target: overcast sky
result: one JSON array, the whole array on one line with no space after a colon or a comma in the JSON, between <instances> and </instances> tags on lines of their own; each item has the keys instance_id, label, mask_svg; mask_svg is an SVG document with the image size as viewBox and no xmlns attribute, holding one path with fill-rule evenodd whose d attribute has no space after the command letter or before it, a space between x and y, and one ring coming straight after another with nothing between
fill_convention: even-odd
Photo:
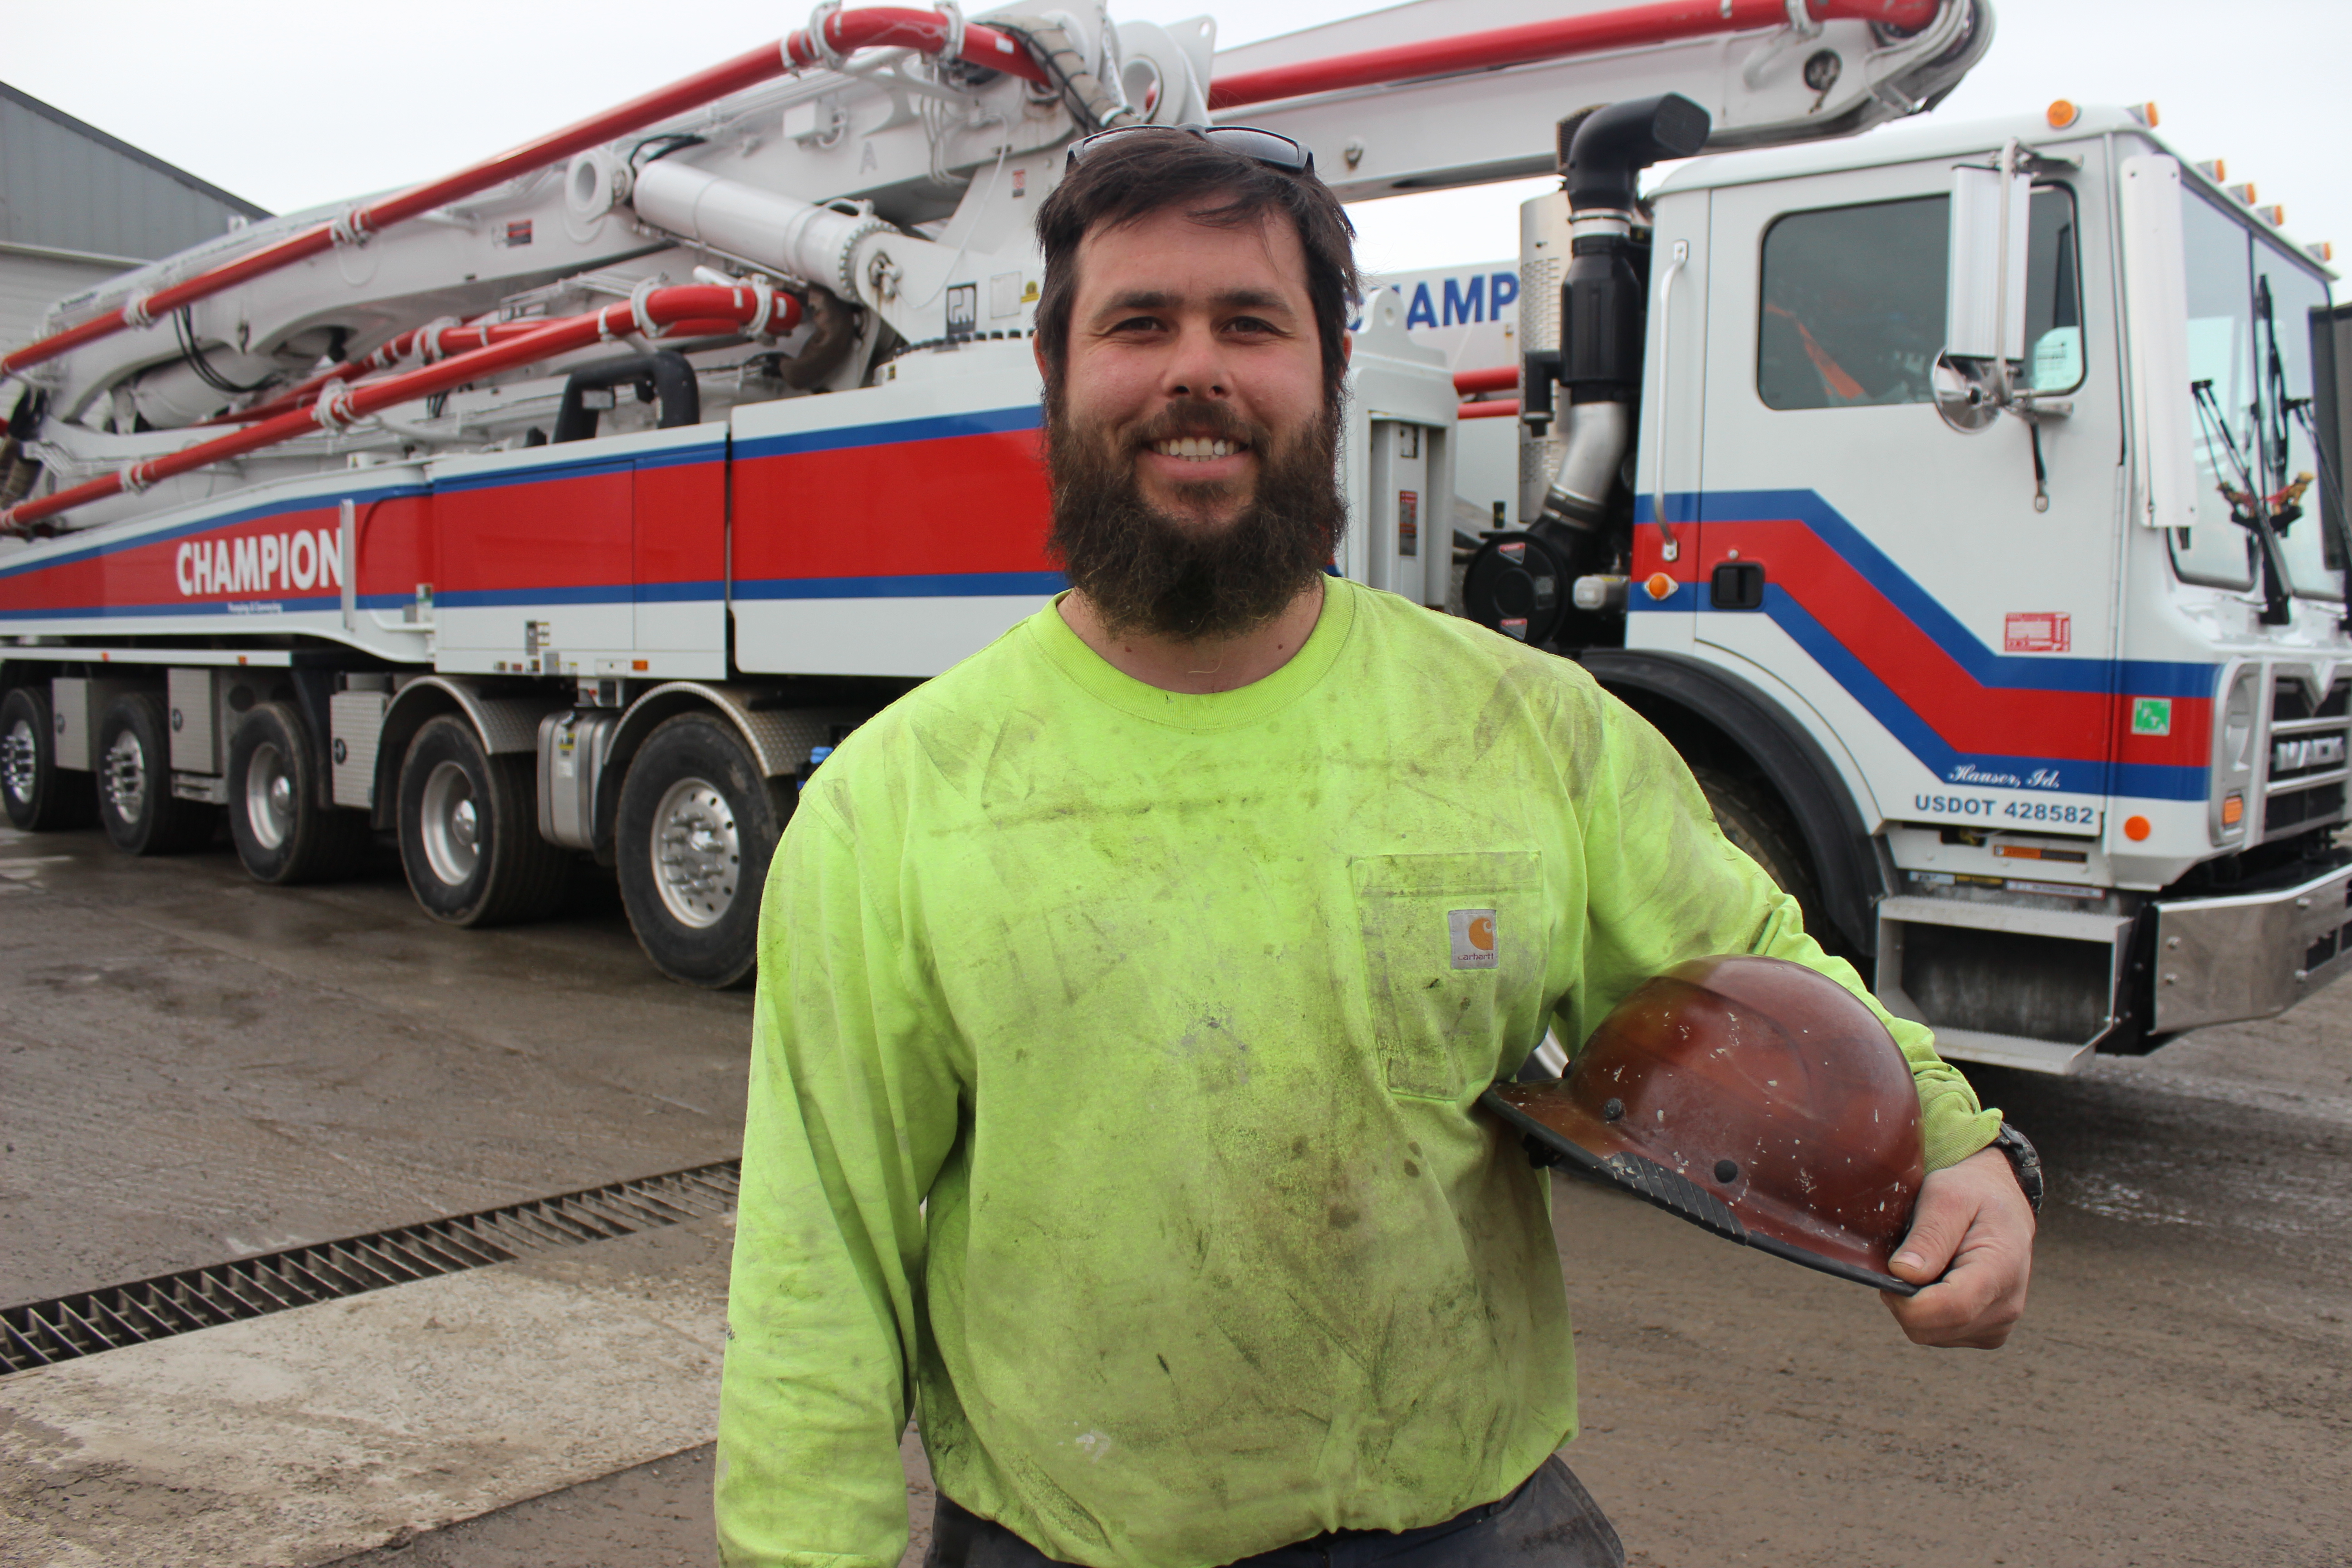
<instances>
[{"instance_id":1,"label":"overcast sky","mask_svg":"<svg viewBox=\"0 0 2352 1568\"><path fill-rule=\"evenodd\" d=\"M205 7L173 0L112 0L92 5L27 3L10 7L0 79L273 211L295 209L437 175L781 36L803 18L773 5L654 6L608 0L404 0L383 5L248 0ZM2335 239L2352 258L2352 174L2341 150L2345 128L2328 123L2352 47L2352 3L2320 0L1997 0L1993 48L1937 115L1972 119L2038 111L2053 99L2159 104L2162 134L2190 161L2226 157L2231 182L2255 181L2261 202L2285 204L2288 233L2299 241ZM1517 252L1516 204L1537 184L1402 197L1357 208L1369 268L1398 270L1508 258ZM1349 0L1247 0L1219 16L1223 45L1248 42L1372 8ZM1171 21L1202 13L1202 0L1114 0L1115 16Z\"/></svg>"}]
</instances>

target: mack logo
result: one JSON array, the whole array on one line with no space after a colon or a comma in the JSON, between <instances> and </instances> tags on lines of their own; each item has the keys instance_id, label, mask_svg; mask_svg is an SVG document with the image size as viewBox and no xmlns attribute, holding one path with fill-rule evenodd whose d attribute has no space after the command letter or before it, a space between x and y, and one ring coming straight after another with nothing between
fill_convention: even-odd
<instances>
[{"instance_id":1,"label":"mack logo","mask_svg":"<svg viewBox=\"0 0 2352 1568\"><path fill-rule=\"evenodd\" d=\"M184 597L341 588L343 573L335 532L323 529L184 542L176 551L174 571L177 589Z\"/></svg>"},{"instance_id":2,"label":"mack logo","mask_svg":"<svg viewBox=\"0 0 2352 1568\"><path fill-rule=\"evenodd\" d=\"M2274 742L2272 767L2275 773L2309 768L2339 765L2344 763L2347 753L2347 740L2341 735L2317 735Z\"/></svg>"}]
</instances>

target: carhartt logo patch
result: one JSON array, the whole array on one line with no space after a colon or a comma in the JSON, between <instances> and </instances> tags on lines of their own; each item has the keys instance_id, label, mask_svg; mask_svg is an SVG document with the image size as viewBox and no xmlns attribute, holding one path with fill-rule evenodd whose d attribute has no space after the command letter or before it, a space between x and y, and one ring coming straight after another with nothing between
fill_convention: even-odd
<instances>
[{"instance_id":1,"label":"carhartt logo patch","mask_svg":"<svg viewBox=\"0 0 2352 1568\"><path fill-rule=\"evenodd\" d=\"M1458 969L1487 969L1496 966L1496 913L1492 909L1452 910L1447 915L1452 944L1452 967Z\"/></svg>"}]
</instances>

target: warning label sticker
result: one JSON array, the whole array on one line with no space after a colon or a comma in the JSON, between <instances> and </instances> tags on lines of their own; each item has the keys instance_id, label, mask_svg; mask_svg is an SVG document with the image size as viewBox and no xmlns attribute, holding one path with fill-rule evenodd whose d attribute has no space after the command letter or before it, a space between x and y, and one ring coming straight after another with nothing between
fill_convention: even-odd
<instances>
[{"instance_id":1,"label":"warning label sticker","mask_svg":"<svg viewBox=\"0 0 2352 1568\"><path fill-rule=\"evenodd\" d=\"M2067 652L2071 645L2071 616L2065 613L2042 612L2038 613L2011 613L2006 616L2004 631L2004 651L2011 653Z\"/></svg>"}]
</instances>

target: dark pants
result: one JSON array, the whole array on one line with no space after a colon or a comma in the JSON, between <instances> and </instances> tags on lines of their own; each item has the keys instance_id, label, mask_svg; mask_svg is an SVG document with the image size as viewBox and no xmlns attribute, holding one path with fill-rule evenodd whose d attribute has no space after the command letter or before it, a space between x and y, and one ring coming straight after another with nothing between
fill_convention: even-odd
<instances>
[{"instance_id":1,"label":"dark pants","mask_svg":"<svg viewBox=\"0 0 2352 1568\"><path fill-rule=\"evenodd\" d=\"M1623 1548L1601 1510L1557 1455L1509 1496L1467 1510L1447 1521L1402 1532L1355 1530L1328 1532L1241 1560L1232 1568L1624 1568ZM1003 1525L977 1517L942 1494L937 1497L932 1536L924 1568L1051 1568L1056 1563Z\"/></svg>"}]
</instances>

